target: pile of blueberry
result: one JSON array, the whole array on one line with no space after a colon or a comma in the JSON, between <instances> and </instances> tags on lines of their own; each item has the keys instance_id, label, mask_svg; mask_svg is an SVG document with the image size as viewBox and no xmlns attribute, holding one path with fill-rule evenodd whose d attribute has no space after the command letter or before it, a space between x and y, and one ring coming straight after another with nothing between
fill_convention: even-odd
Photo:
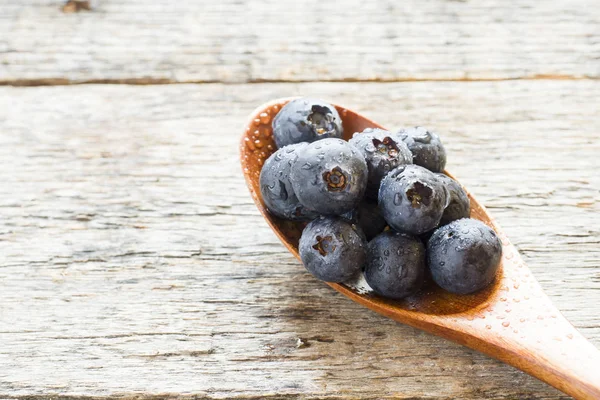
<instances>
[{"instance_id":1,"label":"pile of blueberry","mask_svg":"<svg viewBox=\"0 0 600 400\"><path fill-rule=\"evenodd\" d=\"M266 160L260 175L260 188L265 205L272 214L285 219L297 221L310 221L303 230L299 245L300 256L307 270L319 279L330 282L346 282L361 273L375 293L390 298L399 299L415 293L421 288L428 268L434 282L447 291L458 294L472 293L489 285L494 279L500 260L502 248L496 233L482 222L470 218L469 198L460 184L442 173L446 162L446 153L438 135L421 127L405 129L394 132L377 129L366 129L348 141L342 140L343 128L341 119L335 108L320 100L303 98L290 101L273 119L273 134L278 150Z\"/></svg>"}]
</instances>

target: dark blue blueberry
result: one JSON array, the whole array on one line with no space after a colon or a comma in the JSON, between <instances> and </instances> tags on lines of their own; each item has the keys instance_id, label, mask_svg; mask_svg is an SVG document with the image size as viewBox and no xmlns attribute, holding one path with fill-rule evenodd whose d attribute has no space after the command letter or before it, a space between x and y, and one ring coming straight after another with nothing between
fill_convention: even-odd
<instances>
[{"instance_id":1,"label":"dark blue blueberry","mask_svg":"<svg viewBox=\"0 0 600 400\"><path fill-rule=\"evenodd\" d=\"M320 100L309 98L300 98L291 101L284 106L275 117L272 124L273 130L273 135L276 145L280 148L290 144L302 142L311 142L325 138L341 138L343 134L342 121L336 109L331 105Z\"/></svg>"},{"instance_id":2,"label":"dark blue blueberry","mask_svg":"<svg viewBox=\"0 0 600 400\"><path fill-rule=\"evenodd\" d=\"M387 224L381 213L377 203L366 201L363 200L357 208L341 216L342 217L357 225L365 235L366 239L370 240L382 232Z\"/></svg>"},{"instance_id":3,"label":"dark blue blueberry","mask_svg":"<svg viewBox=\"0 0 600 400\"><path fill-rule=\"evenodd\" d=\"M364 266L366 254L366 243L363 237L358 232L356 227L339 217L319 217L311 222L304 228L299 244L299 251L301 259L306 269L318 279L329 282L345 282L360 272Z\"/></svg>"},{"instance_id":4,"label":"dark blue blueberry","mask_svg":"<svg viewBox=\"0 0 600 400\"><path fill-rule=\"evenodd\" d=\"M329 138L308 144L298 152L298 157L291 170L290 179L295 193L301 203L306 207L325 215L340 215L349 211L356 207L362 198L366 187L368 171L364 158L352 145L340 139Z\"/></svg>"},{"instance_id":5,"label":"dark blue blueberry","mask_svg":"<svg viewBox=\"0 0 600 400\"><path fill-rule=\"evenodd\" d=\"M399 135L380 129L367 128L361 133L355 133L349 142L357 148L365 158L368 167L369 173L366 195L371 198L376 199L377 197L381 179L388 173L399 165L412 164L412 154Z\"/></svg>"},{"instance_id":6,"label":"dark blue blueberry","mask_svg":"<svg viewBox=\"0 0 600 400\"><path fill-rule=\"evenodd\" d=\"M390 226L398 231L416 235L422 234L437 227L447 204L448 192L439 179L431 171L416 165L407 165L397 167L382 180L378 200L382 215Z\"/></svg>"},{"instance_id":7,"label":"dark blue blueberry","mask_svg":"<svg viewBox=\"0 0 600 400\"><path fill-rule=\"evenodd\" d=\"M416 237L391 231L386 231L375 238L368 244L367 259L365 270L365 279L374 292L382 296L394 299L401 299L418 291L422 286L426 263L426 250L422 242Z\"/></svg>"},{"instance_id":8,"label":"dark blue blueberry","mask_svg":"<svg viewBox=\"0 0 600 400\"><path fill-rule=\"evenodd\" d=\"M413 163L434 172L442 172L446 164L446 151L438 135L422 127L415 127L413 128L403 129L398 132L404 142L412 153L413 157Z\"/></svg>"},{"instance_id":9,"label":"dark blue blueberry","mask_svg":"<svg viewBox=\"0 0 600 400\"><path fill-rule=\"evenodd\" d=\"M428 242L427 252L428 256L428 264L434 281L441 287L450 292L458 294L469 294L485 288L493 281L500 263L502 252L501 242L493 230L478 220L470 219L461 219L452 222L436 230Z\"/></svg>"},{"instance_id":10,"label":"dark blue blueberry","mask_svg":"<svg viewBox=\"0 0 600 400\"><path fill-rule=\"evenodd\" d=\"M462 186L456 181L446 175L440 173L436 175L447 188L449 195L449 202L444 211L440 224L444 225L455 220L470 217L470 201L466 192Z\"/></svg>"},{"instance_id":11,"label":"dark blue blueberry","mask_svg":"<svg viewBox=\"0 0 600 400\"><path fill-rule=\"evenodd\" d=\"M308 143L301 143L287 146L278 150L267 159L261 170L260 177L260 188L263 200L267 209L273 214L279 217L292 220L311 220L319 215L315 212L310 210L301 204L295 194L290 181L290 171L298 156L298 150L306 146Z\"/></svg>"}]
</instances>

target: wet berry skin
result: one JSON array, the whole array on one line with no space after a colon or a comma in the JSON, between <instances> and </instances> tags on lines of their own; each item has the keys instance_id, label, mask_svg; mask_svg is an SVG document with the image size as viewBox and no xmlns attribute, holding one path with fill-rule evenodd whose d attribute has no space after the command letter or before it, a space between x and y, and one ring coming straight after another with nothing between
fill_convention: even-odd
<instances>
[{"instance_id":1,"label":"wet berry skin","mask_svg":"<svg viewBox=\"0 0 600 400\"><path fill-rule=\"evenodd\" d=\"M428 264L433 280L442 288L452 293L459 294L469 294L480 290L491 284L494 279L500 263L502 252L501 242L495 232L481 221L467 218L454 221L436 230L427 243Z\"/></svg>"},{"instance_id":2,"label":"wet berry skin","mask_svg":"<svg viewBox=\"0 0 600 400\"><path fill-rule=\"evenodd\" d=\"M298 151L306 146L308 143L297 143L299 144L290 145L278 150L268 158L261 169L260 178L260 188L263 200L268 211L277 216L285 219L294 220L311 220L319 215L315 212L308 209L301 204L295 194L290 181L290 171L298 156Z\"/></svg>"},{"instance_id":3,"label":"wet berry skin","mask_svg":"<svg viewBox=\"0 0 600 400\"><path fill-rule=\"evenodd\" d=\"M439 179L431 172L422 167L415 165L405 165L398 167L383 178L379 192L378 203L383 216L389 225L397 231L415 235L420 235L437 227L441 219L448 200L448 191Z\"/></svg>"},{"instance_id":4,"label":"wet berry skin","mask_svg":"<svg viewBox=\"0 0 600 400\"><path fill-rule=\"evenodd\" d=\"M464 218L469 218L470 214L470 201L466 192L462 186L458 182L444 174L438 173L437 176L447 188L449 195L449 201L443 213L440 224L444 225L456 220Z\"/></svg>"},{"instance_id":5,"label":"wet berry skin","mask_svg":"<svg viewBox=\"0 0 600 400\"><path fill-rule=\"evenodd\" d=\"M416 237L389 230L379 235L368 244L367 253L367 260L365 270L365 279L374 292L387 298L400 299L413 294L422 287L426 263L426 249L422 242Z\"/></svg>"},{"instance_id":6,"label":"wet berry skin","mask_svg":"<svg viewBox=\"0 0 600 400\"><path fill-rule=\"evenodd\" d=\"M320 217L310 222L304 229L299 244L299 251L301 259L306 269L318 279L329 282L345 282L360 272L364 265L366 256L366 242L355 226L339 217Z\"/></svg>"},{"instance_id":7,"label":"wet berry skin","mask_svg":"<svg viewBox=\"0 0 600 400\"><path fill-rule=\"evenodd\" d=\"M442 172L446 164L446 151L438 135L422 127L415 127L400 130L398 133L413 155L413 163L423 167L433 172Z\"/></svg>"},{"instance_id":8,"label":"wet berry skin","mask_svg":"<svg viewBox=\"0 0 600 400\"><path fill-rule=\"evenodd\" d=\"M376 199L381 181L384 176L399 165L412 164L412 154L399 135L391 132L380 129L367 128L361 133L357 133L348 141L357 148L365 158L368 167L369 173L366 195L371 198Z\"/></svg>"},{"instance_id":9,"label":"wet berry skin","mask_svg":"<svg viewBox=\"0 0 600 400\"><path fill-rule=\"evenodd\" d=\"M367 240L370 240L382 232L386 226L387 223L383 217L377 203L363 200L356 209L342 215L346 219L352 223L357 224L358 226L364 234Z\"/></svg>"},{"instance_id":10,"label":"wet berry skin","mask_svg":"<svg viewBox=\"0 0 600 400\"><path fill-rule=\"evenodd\" d=\"M291 101L284 106L275 117L272 124L274 140L278 148L291 144L302 142L311 142L326 138L342 138L343 132L342 121L336 109L331 105L320 100L309 98L300 98Z\"/></svg>"},{"instance_id":11,"label":"wet berry skin","mask_svg":"<svg viewBox=\"0 0 600 400\"><path fill-rule=\"evenodd\" d=\"M291 170L290 179L295 193L301 203L309 209L314 210L323 215L340 215L353 209L360 203L366 187L368 172L365 160L355 147L340 139L326 138L309 144L298 152L298 157Z\"/></svg>"}]
</instances>

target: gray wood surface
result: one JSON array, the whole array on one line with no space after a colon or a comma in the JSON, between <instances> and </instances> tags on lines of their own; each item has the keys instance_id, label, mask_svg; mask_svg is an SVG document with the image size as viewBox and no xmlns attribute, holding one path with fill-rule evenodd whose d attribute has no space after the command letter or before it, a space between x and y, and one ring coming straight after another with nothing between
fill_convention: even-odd
<instances>
[{"instance_id":1,"label":"gray wood surface","mask_svg":"<svg viewBox=\"0 0 600 400\"><path fill-rule=\"evenodd\" d=\"M63 13L60 0L0 0L0 82L25 85L82 82L168 83L177 82L230 82L344 80L351 81L531 79L550 76L560 78L600 78L600 8L597 0L533 0L511 1L419 0L366 2L361 0L329 1L312 0L300 1L278 0L256 1L224 0L217 1L93 0L91 12Z\"/></svg>"},{"instance_id":2,"label":"gray wood surface","mask_svg":"<svg viewBox=\"0 0 600 400\"><path fill-rule=\"evenodd\" d=\"M533 378L478 353L386 319L364 309L313 279L276 239L254 207L243 181L237 157L238 140L248 112L263 102L279 96L316 95L350 107L391 128L419 124L439 130L449 150L449 169L491 210L558 308L596 345L600 345L600 11L597 0L514 1L416 0L399 1L210 1L92 0L90 11L65 13L62 0L0 0L0 151L0 399L206 398L281 399L310 398L562 399L566 397Z\"/></svg>"},{"instance_id":3,"label":"gray wood surface","mask_svg":"<svg viewBox=\"0 0 600 400\"><path fill-rule=\"evenodd\" d=\"M478 353L394 322L363 309L312 278L280 244L257 212L245 187L238 162L238 140L247 115L257 105L274 97L308 94L335 100L392 128L420 123L440 131L449 151L449 170L489 207L559 309L594 343L600 346L600 122L597 80L525 80L492 82L315 83L165 85L161 86L93 85L0 89L0 398L42 399L52 394L76 396L155 396L170 392L172 397L309 398L374 398L557 399L566 397L535 379Z\"/></svg>"}]
</instances>

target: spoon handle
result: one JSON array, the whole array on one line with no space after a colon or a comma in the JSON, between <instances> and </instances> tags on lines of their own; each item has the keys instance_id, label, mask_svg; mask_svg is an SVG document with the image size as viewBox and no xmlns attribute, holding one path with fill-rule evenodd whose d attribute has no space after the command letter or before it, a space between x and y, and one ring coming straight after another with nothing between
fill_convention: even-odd
<instances>
[{"instance_id":1,"label":"spoon handle","mask_svg":"<svg viewBox=\"0 0 600 400\"><path fill-rule=\"evenodd\" d=\"M579 333L555 308L546 325L541 319L537 329L529 329L526 335L511 337L496 334L484 341L479 342L466 340L466 345L488 354L524 371L535 377L578 399L600 399L600 351Z\"/></svg>"},{"instance_id":2,"label":"spoon handle","mask_svg":"<svg viewBox=\"0 0 600 400\"><path fill-rule=\"evenodd\" d=\"M578 399L600 399L600 351L584 338L579 332L575 331L572 337L557 344L554 338L549 340L549 335L538 343L545 348L538 352L521 353L511 364L550 384L560 390Z\"/></svg>"}]
</instances>

